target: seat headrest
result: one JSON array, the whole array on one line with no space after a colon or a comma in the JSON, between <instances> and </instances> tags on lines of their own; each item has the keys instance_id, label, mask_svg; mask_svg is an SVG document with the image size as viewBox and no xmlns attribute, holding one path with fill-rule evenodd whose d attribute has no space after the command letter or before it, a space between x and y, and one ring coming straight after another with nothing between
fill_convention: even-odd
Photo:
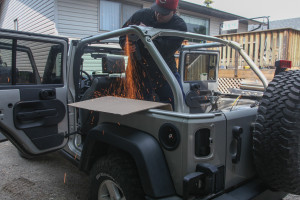
<instances>
[{"instance_id":1,"label":"seat headrest","mask_svg":"<svg viewBox=\"0 0 300 200\"><path fill-rule=\"evenodd\" d=\"M111 74L116 73L121 73L125 72L125 61L124 57L120 56L107 56L102 58L103 70L102 68L103 73L107 73Z\"/></svg>"},{"instance_id":2,"label":"seat headrest","mask_svg":"<svg viewBox=\"0 0 300 200\"><path fill-rule=\"evenodd\" d=\"M11 67L4 67L0 66L0 83L10 83L11 81L11 77L12 71Z\"/></svg>"}]
</instances>

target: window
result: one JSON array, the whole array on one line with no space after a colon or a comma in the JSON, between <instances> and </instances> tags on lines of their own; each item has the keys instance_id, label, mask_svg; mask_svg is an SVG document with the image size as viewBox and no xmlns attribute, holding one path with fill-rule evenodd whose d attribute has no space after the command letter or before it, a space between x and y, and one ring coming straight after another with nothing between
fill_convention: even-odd
<instances>
[{"instance_id":1,"label":"window","mask_svg":"<svg viewBox=\"0 0 300 200\"><path fill-rule=\"evenodd\" d=\"M83 71L90 75L92 75L96 77L99 76L105 76L109 74L110 76L119 75L119 77L123 73L121 69L121 68L125 70L127 66L128 62L128 56L124 55L124 51L122 49L118 48L115 47L115 43L110 43L106 45L111 47L101 47L92 45L85 48L85 52L82 56L83 63L82 64ZM111 50L114 49L113 51Z\"/></svg>"},{"instance_id":2,"label":"window","mask_svg":"<svg viewBox=\"0 0 300 200\"><path fill-rule=\"evenodd\" d=\"M62 71L62 51L63 45L58 44L41 42L35 41L24 40L10 39L0 38L0 85L15 85L48 84L63 84Z\"/></svg>"},{"instance_id":3,"label":"window","mask_svg":"<svg viewBox=\"0 0 300 200\"><path fill-rule=\"evenodd\" d=\"M217 59L217 55L213 54L193 53L188 53L185 55L184 62L184 67L185 65L184 72L184 81L201 81L216 80Z\"/></svg>"},{"instance_id":4,"label":"window","mask_svg":"<svg viewBox=\"0 0 300 200\"><path fill-rule=\"evenodd\" d=\"M187 24L187 28L188 32L198 33L200 34L209 35L209 20L207 19L200 18L192 16L182 14L181 17L186 23Z\"/></svg>"},{"instance_id":5,"label":"window","mask_svg":"<svg viewBox=\"0 0 300 200\"><path fill-rule=\"evenodd\" d=\"M122 27L123 25L131 16L133 14L138 10L142 8L141 6L132 5L126 4L119 2L110 1L104 0L100 0L100 10L99 8L100 16L100 30L110 31L115 30Z\"/></svg>"}]
</instances>

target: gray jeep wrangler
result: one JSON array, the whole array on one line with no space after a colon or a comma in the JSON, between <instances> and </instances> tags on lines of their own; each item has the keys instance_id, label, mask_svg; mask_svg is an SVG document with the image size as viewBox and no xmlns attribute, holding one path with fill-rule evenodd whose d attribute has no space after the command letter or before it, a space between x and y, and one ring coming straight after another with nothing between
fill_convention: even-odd
<instances>
[{"instance_id":1,"label":"gray jeep wrangler","mask_svg":"<svg viewBox=\"0 0 300 200\"><path fill-rule=\"evenodd\" d=\"M169 200L186 199L252 199L262 195L262 199L282 198L286 193L300 194L300 148L299 144L300 116L300 71L290 71L279 73L269 84L260 71L237 43L199 34L132 26L122 29L70 42L65 38L5 30L0 30L0 131L16 146L23 157L30 158L53 151L60 150L82 170L91 176L90 199L94 200L111 199L125 199L130 200L153 199ZM128 96L129 87L124 87L130 78L129 73L132 56L125 53L118 44L118 36L133 35L134 41L142 42L171 88L174 98L173 110L162 109L158 107L124 115L112 112L114 105L102 112L95 108L102 105L93 105L93 99L109 96L123 97L121 103L128 98L135 98L141 105L145 102L141 95ZM218 82L219 47L232 48L242 56L261 81L263 85L236 88L227 93L219 92ZM183 90L153 43L156 37L183 36L199 43L182 47L179 52L178 65ZM90 110L68 106L68 104L88 101ZM154 95L155 101L159 102L159 98Z\"/></svg>"}]
</instances>

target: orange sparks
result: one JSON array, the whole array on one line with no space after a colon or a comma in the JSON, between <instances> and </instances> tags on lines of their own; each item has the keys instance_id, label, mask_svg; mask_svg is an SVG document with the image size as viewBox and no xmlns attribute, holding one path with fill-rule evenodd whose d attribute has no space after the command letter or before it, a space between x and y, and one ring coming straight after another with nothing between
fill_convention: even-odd
<instances>
[{"instance_id":1,"label":"orange sparks","mask_svg":"<svg viewBox=\"0 0 300 200\"><path fill-rule=\"evenodd\" d=\"M120 126L120 122L116 123Z\"/></svg>"},{"instance_id":2,"label":"orange sparks","mask_svg":"<svg viewBox=\"0 0 300 200\"><path fill-rule=\"evenodd\" d=\"M102 135L104 135L104 129L102 132Z\"/></svg>"},{"instance_id":3,"label":"orange sparks","mask_svg":"<svg viewBox=\"0 0 300 200\"><path fill-rule=\"evenodd\" d=\"M77 157L77 153L74 158L76 161Z\"/></svg>"},{"instance_id":4,"label":"orange sparks","mask_svg":"<svg viewBox=\"0 0 300 200\"><path fill-rule=\"evenodd\" d=\"M126 74L126 79L121 78L119 79L114 80L114 82L110 84L108 88L100 91L95 91L93 94L93 98L97 98L103 96L114 96L127 98L134 99L139 99L143 100L144 99L143 95L142 88L146 88L142 80L144 78L140 76L136 70L137 64L132 56L132 51L131 53L132 46L133 45L129 40L127 36L126 38L125 53L128 58L127 66L125 74ZM144 71L142 76L146 77L146 75ZM92 123L94 123L94 119L92 119ZM150 93L149 89L147 92Z\"/></svg>"},{"instance_id":5,"label":"orange sparks","mask_svg":"<svg viewBox=\"0 0 300 200\"><path fill-rule=\"evenodd\" d=\"M126 41L125 52L126 56L128 56L128 62L126 72L126 81L124 87L125 85L126 96L127 98L136 99L144 99L140 90L141 83L138 79L142 77L137 77L137 75L135 69L136 64L135 61L132 57L132 55L130 51L131 47L132 44L129 41L128 37L126 37Z\"/></svg>"},{"instance_id":6,"label":"orange sparks","mask_svg":"<svg viewBox=\"0 0 300 200\"><path fill-rule=\"evenodd\" d=\"M130 51L130 43L128 37L126 37L126 42L125 53L128 57L128 63L126 73L126 78L127 96L130 98L135 98L134 84L133 73L133 64Z\"/></svg>"},{"instance_id":7,"label":"orange sparks","mask_svg":"<svg viewBox=\"0 0 300 200\"><path fill-rule=\"evenodd\" d=\"M66 173L64 173L64 185L66 182Z\"/></svg>"}]
</instances>

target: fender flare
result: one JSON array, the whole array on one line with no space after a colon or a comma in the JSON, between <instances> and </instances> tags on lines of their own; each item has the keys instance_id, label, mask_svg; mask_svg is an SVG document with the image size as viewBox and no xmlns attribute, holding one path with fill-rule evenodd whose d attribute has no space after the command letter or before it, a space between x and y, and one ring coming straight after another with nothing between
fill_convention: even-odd
<instances>
[{"instance_id":1,"label":"fender flare","mask_svg":"<svg viewBox=\"0 0 300 200\"><path fill-rule=\"evenodd\" d=\"M157 198L169 196L176 194L172 179L162 150L157 140L151 135L136 129L116 124L105 123L95 127L89 131L85 140L79 166L80 169L88 172L99 153L95 155L93 151L102 151L100 155L104 153L107 145L114 147L129 153L135 162L137 167L143 189L146 195L152 197Z\"/></svg>"}]
</instances>

